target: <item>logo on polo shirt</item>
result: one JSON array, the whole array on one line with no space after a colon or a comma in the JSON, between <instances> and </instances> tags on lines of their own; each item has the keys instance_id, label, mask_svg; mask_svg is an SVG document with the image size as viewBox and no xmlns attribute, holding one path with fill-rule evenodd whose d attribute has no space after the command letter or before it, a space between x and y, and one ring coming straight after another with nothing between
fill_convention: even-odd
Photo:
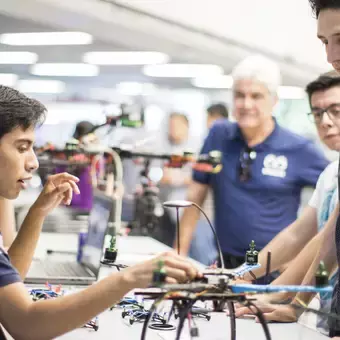
<instances>
[{"instance_id":1,"label":"logo on polo shirt","mask_svg":"<svg viewBox=\"0 0 340 340\"><path fill-rule=\"evenodd\" d=\"M286 177L286 171L288 167L288 161L286 157L284 156L279 156L272 154L268 154L264 159L262 171L263 176L264 175L283 178Z\"/></svg>"}]
</instances>

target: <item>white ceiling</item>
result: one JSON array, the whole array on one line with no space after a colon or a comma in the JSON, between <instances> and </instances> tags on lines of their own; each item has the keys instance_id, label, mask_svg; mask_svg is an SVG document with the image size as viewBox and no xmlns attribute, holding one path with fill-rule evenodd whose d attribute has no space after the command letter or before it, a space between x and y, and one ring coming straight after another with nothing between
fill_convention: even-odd
<instances>
[{"instance_id":1,"label":"white ceiling","mask_svg":"<svg viewBox=\"0 0 340 340\"><path fill-rule=\"evenodd\" d=\"M74 30L88 32L96 39L93 45L84 46L12 48L0 44L0 50L28 50L39 53L40 61L57 62L80 62L82 53L91 50L152 50L168 53L174 62L215 63L222 66L227 74L238 61L248 54L260 52L269 55L280 64L285 85L304 85L320 73L329 68L325 62L325 57L321 45L315 37L315 21L311 15L307 0L187 0L26 0L2 0L0 4L0 33L61 30ZM140 67L103 66L99 77L82 79L72 78L65 79L71 86L86 87L111 87L122 80L150 82L177 87L190 87L189 80L150 78L143 75ZM0 72L13 70L24 77L30 77L27 66L10 67L0 66Z\"/></svg>"}]
</instances>

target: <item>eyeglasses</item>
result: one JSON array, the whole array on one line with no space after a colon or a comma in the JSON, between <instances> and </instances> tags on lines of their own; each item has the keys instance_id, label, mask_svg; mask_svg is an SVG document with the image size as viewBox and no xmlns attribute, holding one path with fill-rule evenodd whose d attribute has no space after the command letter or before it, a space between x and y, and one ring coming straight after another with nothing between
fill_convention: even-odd
<instances>
[{"instance_id":1,"label":"eyeglasses","mask_svg":"<svg viewBox=\"0 0 340 340\"><path fill-rule=\"evenodd\" d=\"M251 171L251 166L256 157L256 151L253 149L247 146L247 147L242 150L241 149L240 158L240 162L238 174L239 174L239 179L242 183L243 182L250 180L252 176Z\"/></svg>"},{"instance_id":2,"label":"eyeglasses","mask_svg":"<svg viewBox=\"0 0 340 340\"><path fill-rule=\"evenodd\" d=\"M312 112L308 113L308 115L311 121L317 125L321 124L323 117L324 113L327 113L328 117L334 122L335 120L338 124L340 120L340 104L336 103L331 105L324 109L313 109Z\"/></svg>"}]
</instances>

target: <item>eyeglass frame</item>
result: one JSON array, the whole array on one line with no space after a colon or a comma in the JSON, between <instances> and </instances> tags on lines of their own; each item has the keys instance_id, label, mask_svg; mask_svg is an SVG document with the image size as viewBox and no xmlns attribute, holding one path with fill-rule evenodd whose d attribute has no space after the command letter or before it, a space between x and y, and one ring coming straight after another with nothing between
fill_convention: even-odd
<instances>
[{"instance_id":1,"label":"eyeglass frame","mask_svg":"<svg viewBox=\"0 0 340 340\"><path fill-rule=\"evenodd\" d=\"M316 119L316 115L313 112L313 108L312 111L307 113L308 117L313 117L309 119L317 125L320 125L323 119L323 116L325 112L331 121L339 121L340 123L340 103L334 103L323 109L314 110L318 112L315 113L319 115L319 120ZM335 117L332 113L328 112L330 108L338 106L339 110L337 117Z\"/></svg>"}]
</instances>

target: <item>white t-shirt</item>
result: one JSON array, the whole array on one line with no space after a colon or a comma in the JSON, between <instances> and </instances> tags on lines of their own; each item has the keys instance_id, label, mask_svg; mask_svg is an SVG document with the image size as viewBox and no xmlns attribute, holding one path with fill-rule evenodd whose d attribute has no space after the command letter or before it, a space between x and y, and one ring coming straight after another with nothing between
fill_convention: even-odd
<instances>
[{"instance_id":1,"label":"white t-shirt","mask_svg":"<svg viewBox=\"0 0 340 340\"><path fill-rule=\"evenodd\" d=\"M334 161L323 171L319 177L315 190L309 202L309 205L317 210L318 228L318 232L322 229L333 212L338 201L338 161ZM328 294L321 294L320 299L320 308L324 311L329 311L330 309L332 293ZM316 328L321 332L328 335L328 327L327 318L318 316L316 319ZM330 279L330 284L334 286L337 278L337 272L334 272ZM315 301L313 300L312 304L314 305Z\"/></svg>"},{"instance_id":2,"label":"white t-shirt","mask_svg":"<svg viewBox=\"0 0 340 340\"><path fill-rule=\"evenodd\" d=\"M338 189L337 185L338 167L338 161L334 161L326 167L326 168L321 174L317 182L316 188L309 202L309 205L317 210L318 222L318 232L322 229L336 206L338 199Z\"/></svg>"}]
</instances>

